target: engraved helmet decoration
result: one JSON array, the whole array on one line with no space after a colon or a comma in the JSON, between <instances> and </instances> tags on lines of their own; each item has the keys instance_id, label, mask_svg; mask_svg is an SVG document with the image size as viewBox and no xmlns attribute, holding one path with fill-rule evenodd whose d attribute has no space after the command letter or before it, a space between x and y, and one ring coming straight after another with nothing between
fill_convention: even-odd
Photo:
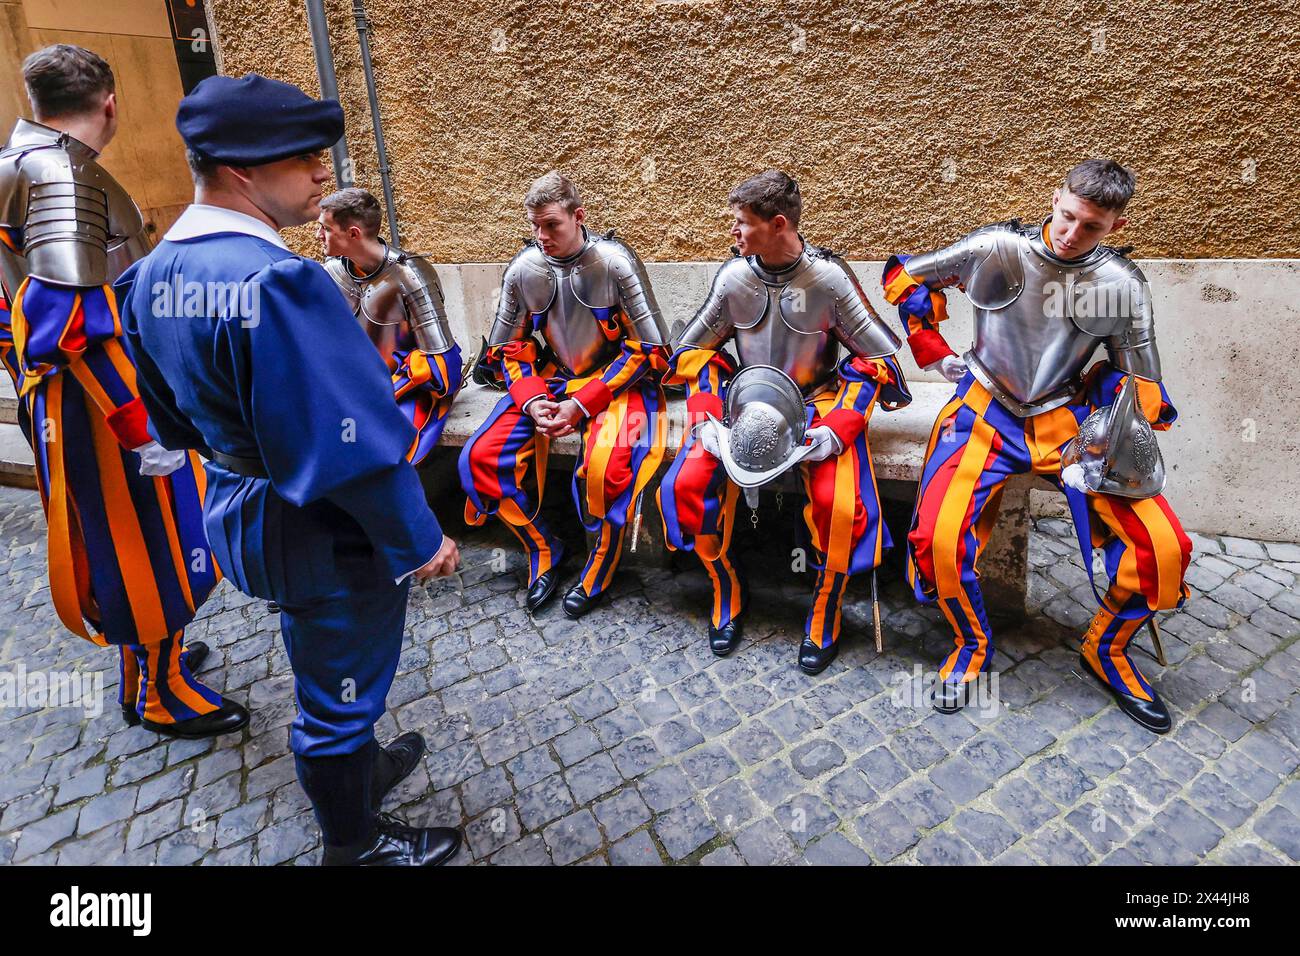
<instances>
[{"instance_id":1,"label":"engraved helmet decoration","mask_svg":"<svg viewBox=\"0 0 1300 956\"><path fill-rule=\"evenodd\" d=\"M1141 410L1134 376L1129 374L1115 402L1092 413L1081 423L1078 436L1071 440L1062 453L1062 467L1078 463L1083 467L1086 482L1091 491L1136 499L1151 498L1163 490L1166 478L1162 457L1153 430Z\"/></svg>"},{"instance_id":2,"label":"engraved helmet decoration","mask_svg":"<svg viewBox=\"0 0 1300 956\"><path fill-rule=\"evenodd\" d=\"M741 488L756 488L771 481L803 460L812 449L804 443L807 420L802 394L792 379L782 371L772 366L754 365L745 367L732 380L727 394L725 424L710 416L719 428L722 463L730 479Z\"/></svg>"}]
</instances>

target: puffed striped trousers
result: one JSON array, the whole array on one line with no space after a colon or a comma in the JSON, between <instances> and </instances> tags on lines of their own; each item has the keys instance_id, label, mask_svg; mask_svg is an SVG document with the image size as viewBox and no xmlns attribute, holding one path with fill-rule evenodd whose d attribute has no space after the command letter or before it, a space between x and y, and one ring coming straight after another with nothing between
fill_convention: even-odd
<instances>
[{"instance_id":1,"label":"puffed striped trousers","mask_svg":"<svg viewBox=\"0 0 1300 956\"><path fill-rule=\"evenodd\" d=\"M876 568L892 541L884 525L867 432L865 428L842 454L800 467L807 497L803 514L813 548L811 566L818 571L804 633L818 647L827 647L840 637L842 600L851 576ZM713 591L712 624L720 628L742 613L746 597L742 577L730 554L739 489L730 481L720 460L708 454L689 431L657 494L669 548L695 551L710 579ZM819 424L836 403L836 392L827 391L807 401L809 428ZM879 383L868 383L863 415L869 420L880 390Z\"/></svg>"},{"instance_id":2,"label":"puffed striped trousers","mask_svg":"<svg viewBox=\"0 0 1300 956\"><path fill-rule=\"evenodd\" d=\"M587 595L593 596L609 588L620 561L623 543L639 497L652 479L663 455L666 437L665 397L658 384L646 381L617 394L604 411L582 422L582 445L571 484L574 503L586 530L596 538L578 581ZM459 459L460 476L467 499L465 515L468 524L483 525L487 515L496 514L522 544L528 560L528 580L530 585L562 559L563 543L541 520L540 510L545 489L549 439L537 431L534 421L506 394L467 443ZM558 401L574 393L585 380L550 379L549 390Z\"/></svg>"},{"instance_id":3,"label":"puffed striped trousers","mask_svg":"<svg viewBox=\"0 0 1300 956\"><path fill-rule=\"evenodd\" d=\"M908 542L908 577L919 600L937 604L953 629L956 644L939 668L941 681L966 682L990 668L993 655L992 635L980 588L977 562L995 523L1004 483L1014 474L1039 474L1060 488L1061 452L1091 409L1085 405L1069 405L1021 419L1008 412L968 373L939 415L930 436ZM1113 687L1139 699L1152 700L1151 686L1128 655L1129 642L1155 611L1178 607L1187 595L1184 576L1193 547L1163 495L1137 501L1098 493L1087 495L1091 544L1103 548L1109 587L1080 648L1089 665Z\"/></svg>"}]
</instances>

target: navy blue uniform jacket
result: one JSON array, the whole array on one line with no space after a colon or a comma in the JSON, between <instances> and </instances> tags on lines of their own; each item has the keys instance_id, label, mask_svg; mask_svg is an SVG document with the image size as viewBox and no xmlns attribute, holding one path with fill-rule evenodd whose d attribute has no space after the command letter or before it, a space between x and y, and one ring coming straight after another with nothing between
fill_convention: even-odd
<instances>
[{"instance_id":1,"label":"navy blue uniform jacket","mask_svg":"<svg viewBox=\"0 0 1300 956\"><path fill-rule=\"evenodd\" d=\"M204 511L207 534L218 565L243 592L288 605L357 588L388 586L426 563L441 546L442 533L415 472L403 456L415 433L393 402L390 376L323 267L259 236L234 231L164 241L119 278L116 287L126 341L137 363L139 385L156 439L165 447L207 449L262 461L269 479L242 476L210 462Z\"/></svg>"}]
</instances>

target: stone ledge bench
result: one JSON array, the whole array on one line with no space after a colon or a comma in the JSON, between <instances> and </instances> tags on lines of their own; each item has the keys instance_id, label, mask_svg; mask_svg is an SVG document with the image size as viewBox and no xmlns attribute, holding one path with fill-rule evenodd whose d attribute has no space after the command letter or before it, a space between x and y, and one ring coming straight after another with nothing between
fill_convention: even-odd
<instances>
[{"instance_id":1,"label":"stone ledge bench","mask_svg":"<svg viewBox=\"0 0 1300 956\"><path fill-rule=\"evenodd\" d=\"M948 383L910 382L914 400L908 407L894 412L874 411L868 432L881 496L893 500L912 501L920 478L922 455L936 416L953 392ZM1027 590L1030 476L1011 478L1004 491L999 522L980 561L981 580L988 598L1009 610L1024 609ZM31 451L16 424L16 403L0 394L0 483L35 488L35 478ZM440 445L452 448L464 445L504 393L469 382L463 389L452 408ZM642 501L642 525L636 553L624 556L633 560L662 560L665 551L652 501ZM684 399L669 398L668 462L680 447L686 420ZM554 467L571 469L579 447L576 434L552 442L550 461ZM788 480L781 490L802 493L798 481Z\"/></svg>"},{"instance_id":2,"label":"stone ledge bench","mask_svg":"<svg viewBox=\"0 0 1300 956\"><path fill-rule=\"evenodd\" d=\"M954 391L949 383L909 382L914 401L904 409L892 412L874 410L868 430L876 473L882 496L895 500L913 501L921 473L923 453L936 417ZM1030 475L1011 478L1004 491L999 522L980 560L981 581L987 597L1008 610L1024 610L1027 591ZM505 393L470 382L466 384L457 398L440 440L440 446L463 447ZM635 554L625 553L625 560L663 559L665 546L655 529L659 523L654 504L649 499L653 484L643 500L641 531ZM660 472L660 478L681 445L686 420L685 399L670 397L666 461ZM580 445L576 434L552 441L550 456L551 467L571 469ZM803 493L800 485L793 481L783 485L782 490Z\"/></svg>"},{"instance_id":3,"label":"stone ledge bench","mask_svg":"<svg viewBox=\"0 0 1300 956\"><path fill-rule=\"evenodd\" d=\"M37 488L33 453L17 423L18 403L11 379L4 372L0 372L0 484L33 489Z\"/></svg>"}]
</instances>

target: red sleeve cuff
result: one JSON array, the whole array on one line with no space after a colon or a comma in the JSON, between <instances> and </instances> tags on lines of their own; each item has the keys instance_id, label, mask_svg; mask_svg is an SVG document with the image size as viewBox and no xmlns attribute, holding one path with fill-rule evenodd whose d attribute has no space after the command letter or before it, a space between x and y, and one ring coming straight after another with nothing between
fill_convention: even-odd
<instances>
[{"instance_id":1,"label":"red sleeve cuff","mask_svg":"<svg viewBox=\"0 0 1300 956\"><path fill-rule=\"evenodd\" d=\"M606 409L613 399L613 394L605 382L599 379L593 379L579 389L573 396L587 411L592 418Z\"/></svg>"},{"instance_id":2,"label":"red sleeve cuff","mask_svg":"<svg viewBox=\"0 0 1300 956\"><path fill-rule=\"evenodd\" d=\"M863 414L852 409L843 408L833 410L824 417L819 424L823 425L832 430L839 439L842 445L846 449L854 443L866 427L866 419Z\"/></svg>"},{"instance_id":3,"label":"red sleeve cuff","mask_svg":"<svg viewBox=\"0 0 1300 956\"><path fill-rule=\"evenodd\" d=\"M705 419L707 414L711 413L720 421L724 416L723 403L717 395L707 392L698 392L688 396L686 403L688 418L688 424L692 426Z\"/></svg>"},{"instance_id":4,"label":"red sleeve cuff","mask_svg":"<svg viewBox=\"0 0 1300 956\"><path fill-rule=\"evenodd\" d=\"M949 346L938 331L931 329L923 329L910 335L907 340L918 366L924 368L947 356L956 354Z\"/></svg>"},{"instance_id":5,"label":"red sleeve cuff","mask_svg":"<svg viewBox=\"0 0 1300 956\"><path fill-rule=\"evenodd\" d=\"M124 448L131 450L147 444L154 440L147 430L148 418L142 399L138 397L118 408L106 417L106 423Z\"/></svg>"},{"instance_id":6,"label":"red sleeve cuff","mask_svg":"<svg viewBox=\"0 0 1300 956\"><path fill-rule=\"evenodd\" d=\"M536 397L547 395L548 391L546 380L540 376L531 375L518 380L510 386L508 391L516 406L522 409L526 402Z\"/></svg>"}]
</instances>

